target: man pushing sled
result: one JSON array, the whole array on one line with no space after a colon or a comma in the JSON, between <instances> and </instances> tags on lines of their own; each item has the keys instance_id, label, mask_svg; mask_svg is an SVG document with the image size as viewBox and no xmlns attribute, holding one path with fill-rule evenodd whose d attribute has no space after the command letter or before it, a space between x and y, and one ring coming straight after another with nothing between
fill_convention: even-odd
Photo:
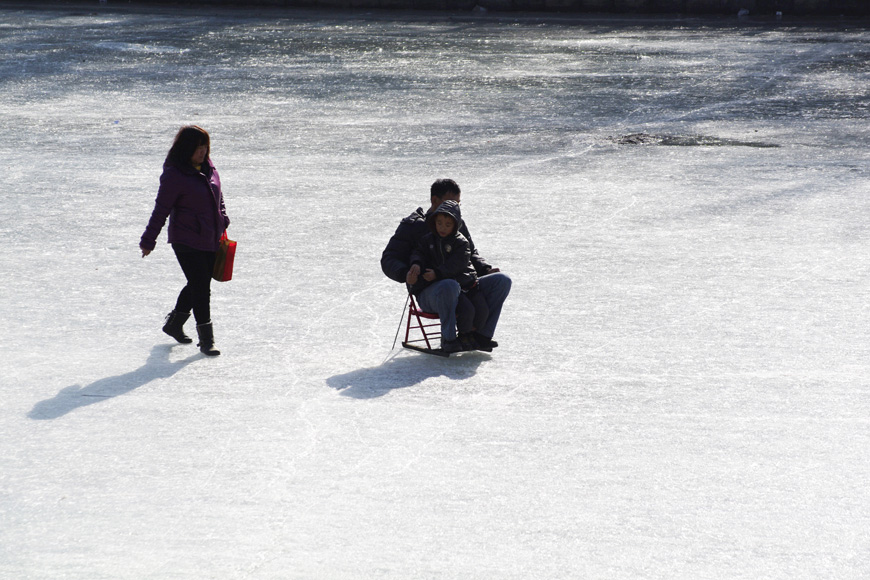
<instances>
[{"instance_id":1,"label":"man pushing sled","mask_svg":"<svg viewBox=\"0 0 870 580\"><path fill-rule=\"evenodd\" d=\"M414 294L421 310L437 313L441 323L441 351L445 354L475 349L490 352L498 345L493 339L503 304L511 289L511 279L480 257L459 211L461 191L457 183L451 179L439 179L432 184L430 191L430 207L425 213L421 207L402 220L381 256L381 269L392 280L406 284L410 292ZM457 334L457 306L459 310L461 341Z\"/></svg>"}]
</instances>

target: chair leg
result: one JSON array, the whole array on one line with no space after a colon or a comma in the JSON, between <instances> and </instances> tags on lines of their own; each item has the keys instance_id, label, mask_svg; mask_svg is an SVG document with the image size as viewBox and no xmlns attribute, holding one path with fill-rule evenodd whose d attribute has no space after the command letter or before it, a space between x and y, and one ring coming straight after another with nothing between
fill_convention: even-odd
<instances>
[{"instance_id":1,"label":"chair leg","mask_svg":"<svg viewBox=\"0 0 870 580\"><path fill-rule=\"evenodd\" d=\"M437 325L429 325L423 322L425 319L428 323L429 318L425 318L420 315L420 310L411 294L408 306L408 311L406 325L406 331L404 345L413 342L424 342L428 351L436 350L433 345L434 335L440 335L440 329L434 332L429 331L430 326L439 326ZM422 334L422 338L411 341L410 335L411 329L418 331ZM412 327L412 316L417 321ZM412 347L415 348L419 350L419 347Z\"/></svg>"},{"instance_id":2,"label":"chair leg","mask_svg":"<svg viewBox=\"0 0 870 580\"><path fill-rule=\"evenodd\" d=\"M418 313L418 315L416 315L418 324L422 333L428 349L432 349L432 346L429 340L429 338L421 318Z\"/></svg>"}]
</instances>

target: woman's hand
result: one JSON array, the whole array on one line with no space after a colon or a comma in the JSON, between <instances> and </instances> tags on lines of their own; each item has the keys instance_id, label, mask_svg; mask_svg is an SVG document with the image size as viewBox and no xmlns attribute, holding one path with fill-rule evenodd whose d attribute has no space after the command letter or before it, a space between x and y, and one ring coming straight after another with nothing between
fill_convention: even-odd
<instances>
[{"instance_id":1,"label":"woman's hand","mask_svg":"<svg viewBox=\"0 0 870 580\"><path fill-rule=\"evenodd\" d=\"M140 248L142 252L142 256L143 258L147 256L151 253L151 250L148 249L144 247L140 246Z\"/></svg>"}]
</instances>

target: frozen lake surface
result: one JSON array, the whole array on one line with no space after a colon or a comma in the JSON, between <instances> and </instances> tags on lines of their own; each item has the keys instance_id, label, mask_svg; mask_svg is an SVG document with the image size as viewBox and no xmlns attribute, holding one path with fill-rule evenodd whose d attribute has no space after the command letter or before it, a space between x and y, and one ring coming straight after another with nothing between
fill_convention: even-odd
<instances>
[{"instance_id":1,"label":"frozen lake surface","mask_svg":"<svg viewBox=\"0 0 870 580\"><path fill-rule=\"evenodd\" d=\"M23 10L0 9L0 315L5 333L0 346L0 578L19 579L352 579L668 579L857 578L870 574L870 407L867 225L870 221L870 29L761 26L737 22L480 19L426 15L263 12ZM382 276L377 259L401 217L427 202L428 186L436 177L454 177L463 188L463 212L482 255L514 279L492 354L472 353L445 360L391 348L405 301L403 288ZM155 252L143 261L136 246L151 211L163 160L176 129L191 122L208 128L238 249L234 281L214 285L212 311L220 357L208 361L191 345L176 345L159 330L183 279L163 232Z\"/></svg>"}]
</instances>

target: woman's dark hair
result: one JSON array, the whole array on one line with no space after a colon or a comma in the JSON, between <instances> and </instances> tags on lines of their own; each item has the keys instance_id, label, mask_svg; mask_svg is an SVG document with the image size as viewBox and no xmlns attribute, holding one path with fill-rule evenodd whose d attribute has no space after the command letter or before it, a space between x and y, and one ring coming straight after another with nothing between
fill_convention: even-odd
<instances>
[{"instance_id":1,"label":"woman's dark hair","mask_svg":"<svg viewBox=\"0 0 870 580\"><path fill-rule=\"evenodd\" d=\"M172 146L167 156L166 160L174 165L182 167L190 165L193 154L200 145L207 145L206 159L209 159L210 147L210 140L208 132L198 126L190 125L181 128L176 135Z\"/></svg>"}]
</instances>

